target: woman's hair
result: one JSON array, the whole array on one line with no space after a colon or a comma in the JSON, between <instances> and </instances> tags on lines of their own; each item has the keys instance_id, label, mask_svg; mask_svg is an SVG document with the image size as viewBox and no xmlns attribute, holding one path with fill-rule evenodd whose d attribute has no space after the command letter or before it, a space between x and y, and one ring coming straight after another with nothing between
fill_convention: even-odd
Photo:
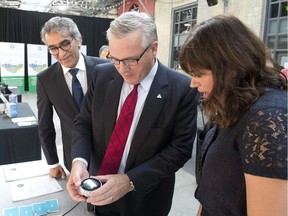
<instances>
[{"instance_id":1,"label":"woman's hair","mask_svg":"<svg viewBox=\"0 0 288 216\"><path fill-rule=\"evenodd\" d=\"M147 13L141 12L141 13L133 11L134 12L128 12L124 13L111 22L110 25L109 29L107 31L107 38L108 42L111 38L122 38L126 36L128 34L132 32L140 29L143 35L142 42L142 47L145 48L151 44L155 41L158 41L157 30L156 25L152 16L148 15Z\"/></svg>"},{"instance_id":2,"label":"woman's hair","mask_svg":"<svg viewBox=\"0 0 288 216\"><path fill-rule=\"evenodd\" d=\"M193 28L180 51L179 61L182 69L193 77L202 75L199 69L207 69L212 71L213 79L213 88L209 96L205 102L205 113L212 122L223 128L226 128L233 125L242 113L250 107L259 97L259 96L270 88L277 88L287 90L287 81L281 76L279 66L271 57L262 41L235 16L230 16L220 15L203 22Z\"/></svg>"},{"instance_id":3,"label":"woman's hair","mask_svg":"<svg viewBox=\"0 0 288 216\"><path fill-rule=\"evenodd\" d=\"M99 50L99 57L102 53L103 52L109 52L109 46L107 45L102 45Z\"/></svg>"},{"instance_id":4,"label":"woman's hair","mask_svg":"<svg viewBox=\"0 0 288 216\"><path fill-rule=\"evenodd\" d=\"M67 34L73 38L78 39L81 43L82 41L82 36L77 26L73 20L69 18L56 16L50 19L46 22L41 30L40 34L42 42L46 45L45 36L47 33L56 32L57 32L61 35L66 37L68 35Z\"/></svg>"}]
</instances>

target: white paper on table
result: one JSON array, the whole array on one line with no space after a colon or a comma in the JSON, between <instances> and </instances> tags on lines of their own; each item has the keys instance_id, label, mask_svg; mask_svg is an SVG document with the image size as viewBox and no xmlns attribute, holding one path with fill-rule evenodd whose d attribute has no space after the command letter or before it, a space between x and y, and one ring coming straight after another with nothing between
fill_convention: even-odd
<instances>
[{"instance_id":1,"label":"white paper on table","mask_svg":"<svg viewBox=\"0 0 288 216\"><path fill-rule=\"evenodd\" d=\"M41 176L25 179L9 182L8 183L11 193L12 201L18 201L36 197L61 191L62 191L62 189L58 182L57 182L55 178L50 177L49 175L44 175L46 176Z\"/></svg>"},{"instance_id":2,"label":"white paper on table","mask_svg":"<svg viewBox=\"0 0 288 216\"><path fill-rule=\"evenodd\" d=\"M37 160L39 161L34 161L28 162L18 163L6 165L3 166L4 173L6 181L11 181L28 178L37 176L46 175L49 173L49 168L46 162L45 161Z\"/></svg>"},{"instance_id":3,"label":"white paper on table","mask_svg":"<svg viewBox=\"0 0 288 216\"><path fill-rule=\"evenodd\" d=\"M30 126L35 125L38 123L36 122L19 122L17 124L19 127L24 126Z\"/></svg>"},{"instance_id":4,"label":"white paper on table","mask_svg":"<svg viewBox=\"0 0 288 216\"><path fill-rule=\"evenodd\" d=\"M24 122L36 122L36 118L33 116L29 116L27 117L23 117L13 118L11 119L13 123Z\"/></svg>"}]
</instances>

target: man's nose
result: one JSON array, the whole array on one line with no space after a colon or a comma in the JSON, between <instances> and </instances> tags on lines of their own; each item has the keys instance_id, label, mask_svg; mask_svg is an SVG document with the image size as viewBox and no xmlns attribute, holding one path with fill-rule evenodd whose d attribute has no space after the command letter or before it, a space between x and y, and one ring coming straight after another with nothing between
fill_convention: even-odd
<instances>
[{"instance_id":1,"label":"man's nose","mask_svg":"<svg viewBox=\"0 0 288 216\"><path fill-rule=\"evenodd\" d=\"M60 48L58 48L58 55L65 55L65 53L68 52Z\"/></svg>"},{"instance_id":2,"label":"man's nose","mask_svg":"<svg viewBox=\"0 0 288 216\"><path fill-rule=\"evenodd\" d=\"M128 66L121 61L120 60L120 64L118 66L118 70L121 71L127 71L129 68L129 66Z\"/></svg>"}]
</instances>

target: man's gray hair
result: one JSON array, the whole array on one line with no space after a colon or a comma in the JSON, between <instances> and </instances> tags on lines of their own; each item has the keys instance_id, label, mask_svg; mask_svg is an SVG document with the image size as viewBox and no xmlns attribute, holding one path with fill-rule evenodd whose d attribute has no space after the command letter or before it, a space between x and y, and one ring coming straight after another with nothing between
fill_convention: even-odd
<instances>
[{"instance_id":1,"label":"man's gray hair","mask_svg":"<svg viewBox=\"0 0 288 216\"><path fill-rule=\"evenodd\" d=\"M146 13L142 12L138 12L132 11L134 12L127 12L122 14L110 23L110 27L107 31L107 38L108 42L111 38L122 38L126 36L128 34L134 31L139 29L141 30L143 34L142 43L142 47L145 48L151 44L155 41L158 41L157 30L154 18Z\"/></svg>"},{"instance_id":2,"label":"man's gray hair","mask_svg":"<svg viewBox=\"0 0 288 216\"><path fill-rule=\"evenodd\" d=\"M56 32L57 32L61 35L66 37L68 35L67 34L73 38L78 39L82 44L82 36L75 22L71 19L66 17L61 17L57 16L50 19L46 22L41 30L40 34L42 42L46 45L45 36L47 33Z\"/></svg>"}]
</instances>

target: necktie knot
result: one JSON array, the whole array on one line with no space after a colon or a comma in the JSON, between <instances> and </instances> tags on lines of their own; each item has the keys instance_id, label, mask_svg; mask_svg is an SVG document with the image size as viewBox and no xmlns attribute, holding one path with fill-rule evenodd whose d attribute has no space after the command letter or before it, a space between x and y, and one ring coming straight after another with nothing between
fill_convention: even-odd
<instances>
[{"instance_id":1,"label":"necktie knot","mask_svg":"<svg viewBox=\"0 0 288 216\"><path fill-rule=\"evenodd\" d=\"M133 89L136 89L136 91L139 85L139 83L137 84L135 84Z\"/></svg>"},{"instance_id":2,"label":"necktie knot","mask_svg":"<svg viewBox=\"0 0 288 216\"><path fill-rule=\"evenodd\" d=\"M69 69L69 73L74 77L72 78L76 78L76 76L78 72L79 69L75 68L71 68L73 69Z\"/></svg>"},{"instance_id":3,"label":"necktie knot","mask_svg":"<svg viewBox=\"0 0 288 216\"><path fill-rule=\"evenodd\" d=\"M139 83L137 84L135 84L132 91L131 91L130 95L133 97L135 97L135 94L137 98L138 90ZM128 94L128 96L129 96L129 95Z\"/></svg>"}]
</instances>

